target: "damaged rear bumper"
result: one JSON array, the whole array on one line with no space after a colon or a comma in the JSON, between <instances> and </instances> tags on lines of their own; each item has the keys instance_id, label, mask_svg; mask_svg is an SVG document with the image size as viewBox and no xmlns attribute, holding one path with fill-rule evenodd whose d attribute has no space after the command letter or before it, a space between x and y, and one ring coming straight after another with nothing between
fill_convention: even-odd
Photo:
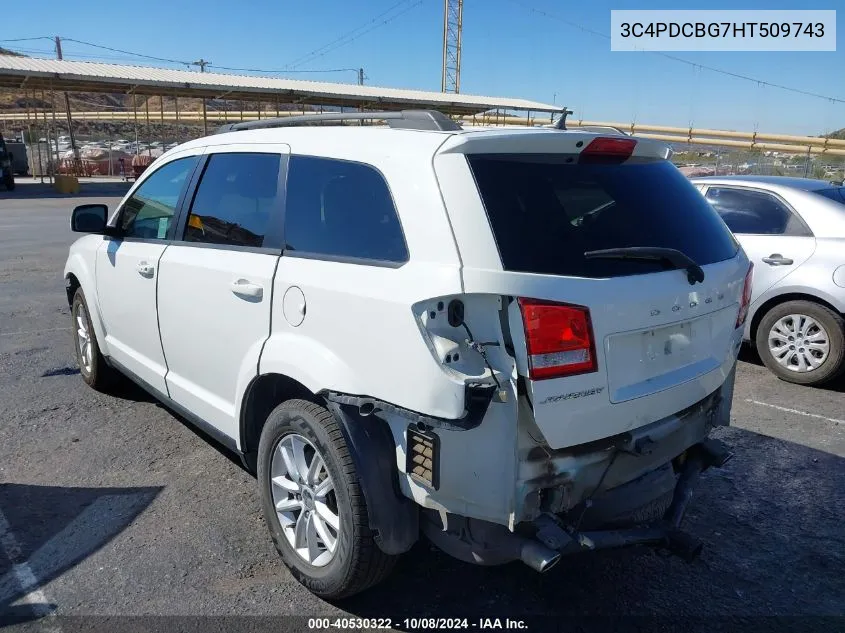
<instances>
[{"instance_id":1,"label":"damaged rear bumper","mask_svg":"<svg viewBox=\"0 0 845 633\"><path fill-rule=\"evenodd\" d=\"M729 380L720 388L679 413L613 437L565 449L551 450L545 447L535 447L520 461L515 512L516 523L531 522L543 514L580 513L585 499L592 498L595 503L583 513L581 527L615 525L627 506L634 509L652 502L661 496L670 497L675 484L675 476L670 463L689 448L706 440L714 427L729 424L730 408L734 376L733 371Z\"/></svg>"},{"instance_id":2,"label":"damaged rear bumper","mask_svg":"<svg viewBox=\"0 0 845 633\"><path fill-rule=\"evenodd\" d=\"M660 547L689 561L695 560L704 546L698 539L681 530L682 521L701 473L708 468L723 466L733 455L723 443L714 439L708 439L693 446L684 453L682 469L674 490L672 501L663 518L650 524L624 529L581 531L575 526L567 525L553 515L544 514L533 523L536 528L535 538L547 551L534 549L530 558L522 560L539 571L545 571L563 555L586 551L624 547L634 545L650 545ZM541 567L534 564L537 560L545 560Z\"/></svg>"},{"instance_id":3,"label":"damaged rear bumper","mask_svg":"<svg viewBox=\"0 0 845 633\"><path fill-rule=\"evenodd\" d=\"M708 468L723 466L733 455L721 441L708 438L690 447L679 456L677 462L681 464L672 495L672 500L662 518L647 523L620 529L582 530L576 514L560 515L545 512L532 521L521 525L517 534L500 525L455 515L426 512L420 526L431 541L441 549L459 559L482 565L497 565L518 559L539 572L545 572L556 564L563 556L580 552L623 547L634 545L648 545L664 549L691 562L702 550L702 543L681 529L681 523L701 473Z\"/></svg>"}]
</instances>

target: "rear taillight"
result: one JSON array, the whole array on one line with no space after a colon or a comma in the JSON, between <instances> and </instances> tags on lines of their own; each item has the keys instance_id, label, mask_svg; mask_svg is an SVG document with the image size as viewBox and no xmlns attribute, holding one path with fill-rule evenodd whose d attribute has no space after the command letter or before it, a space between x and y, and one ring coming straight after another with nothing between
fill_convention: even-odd
<instances>
[{"instance_id":1,"label":"rear taillight","mask_svg":"<svg viewBox=\"0 0 845 633\"><path fill-rule=\"evenodd\" d=\"M736 323L736 328L743 326L746 320L751 301L752 291L753 267L753 263L751 263L745 277L741 298L739 310Z\"/></svg>"},{"instance_id":2,"label":"rear taillight","mask_svg":"<svg viewBox=\"0 0 845 633\"><path fill-rule=\"evenodd\" d=\"M621 162L629 158L632 154L637 143L635 139L623 137L596 137L583 149L579 156L579 161L590 162Z\"/></svg>"},{"instance_id":3,"label":"rear taillight","mask_svg":"<svg viewBox=\"0 0 845 633\"><path fill-rule=\"evenodd\" d=\"M595 345L589 310L585 307L548 302L532 299L521 298L519 302L524 325L529 365L529 375L531 379L538 380L592 372L597 370Z\"/></svg>"}]
</instances>

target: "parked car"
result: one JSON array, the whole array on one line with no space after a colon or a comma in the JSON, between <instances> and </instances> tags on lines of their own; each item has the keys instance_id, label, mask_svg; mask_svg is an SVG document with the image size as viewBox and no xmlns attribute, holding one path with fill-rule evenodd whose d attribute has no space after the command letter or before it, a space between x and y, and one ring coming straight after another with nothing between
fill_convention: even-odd
<instances>
[{"instance_id":1,"label":"parked car","mask_svg":"<svg viewBox=\"0 0 845 633\"><path fill-rule=\"evenodd\" d=\"M2 134L0 134L0 181L9 192L15 189L14 171L14 155L8 148Z\"/></svg>"},{"instance_id":2,"label":"parked car","mask_svg":"<svg viewBox=\"0 0 845 633\"><path fill-rule=\"evenodd\" d=\"M6 142L6 148L11 157L11 169L13 174L23 176L29 175L29 161L27 147L23 142L7 141Z\"/></svg>"},{"instance_id":3,"label":"parked car","mask_svg":"<svg viewBox=\"0 0 845 633\"><path fill-rule=\"evenodd\" d=\"M770 176L740 176L692 179L734 233L755 266L752 302L744 336L757 350L763 362L778 377L790 382L807 385L820 385L828 382L845 372L845 346L843 342L843 315L845 308L845 188L820 180Z\"/></svg>"},{"instance_id":4,"label":"parked car","mask_svg":"<svg viewBox=\"0 0 845 633\"><path fill-rule=\"evenodd\" d=\"M399 555L425 535L440 548L464 561L489 565L521 560L539 572L549 569L564 554L635 544L653 544L691 560L702 544L679 528L698 473L731 457L728 448L708 435L714 427L729 424L736 361L751 293L750 263L723 222L690 183L666 160L669 148L652 140L548 129L466 131L440 113L380 113L390 126L325 126L363 115L336 113L230 125L230 131L188 142L154 161L111 214L104 205L80 205L71 215L72 230L90 233L72 244L64 273L81 378L94 389L107 389L120 371L237 453L257 478L264 516L279 553L297 579L318 595L335 599L361 591L385 578Z\"/></svg>"}]
</instances>

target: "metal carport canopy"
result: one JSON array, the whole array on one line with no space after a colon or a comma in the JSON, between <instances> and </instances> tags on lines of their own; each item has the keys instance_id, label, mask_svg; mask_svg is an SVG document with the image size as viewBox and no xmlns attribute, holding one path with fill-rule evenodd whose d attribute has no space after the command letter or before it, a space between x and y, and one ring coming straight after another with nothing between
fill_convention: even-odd
<instances>
[{"instance_id":1,"label":"metal carport canopy","mask_svg":"<svg viewBox=\"0 0 845 633\"><path fill-rule=\"evenodd\" d=\"M561 112L561 107L528 100L388 88L254 76L166 69L154 67L9 56L0 56L0 87L21 90L54 90L76 92L126 93L152 96L221 98L239 100L358 107L374 106L380 109L432 108L451 114L475 114L495 109L540 112Z\"/></svg>"}]
</instances>

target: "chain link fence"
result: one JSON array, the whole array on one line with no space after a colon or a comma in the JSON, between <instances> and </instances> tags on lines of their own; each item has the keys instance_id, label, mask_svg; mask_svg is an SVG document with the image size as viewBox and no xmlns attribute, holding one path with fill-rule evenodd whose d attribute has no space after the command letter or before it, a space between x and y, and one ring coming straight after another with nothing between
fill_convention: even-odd
<instances>
[{"instance_id":1,"label":"chain link fence","mask_svg":"<svg viewBox=\"0 0 845 633\"><path fill-rule=\"evenodd\" d=\"M811 155L807 153L799 154L770 151L739 151L720 148L704 149L687 146L683 147L675 146L672 160L687 176L762 175L785 176L820 179L840 183L845 179L845 158L837 156Z\"/></svg>"}]
</instances>

